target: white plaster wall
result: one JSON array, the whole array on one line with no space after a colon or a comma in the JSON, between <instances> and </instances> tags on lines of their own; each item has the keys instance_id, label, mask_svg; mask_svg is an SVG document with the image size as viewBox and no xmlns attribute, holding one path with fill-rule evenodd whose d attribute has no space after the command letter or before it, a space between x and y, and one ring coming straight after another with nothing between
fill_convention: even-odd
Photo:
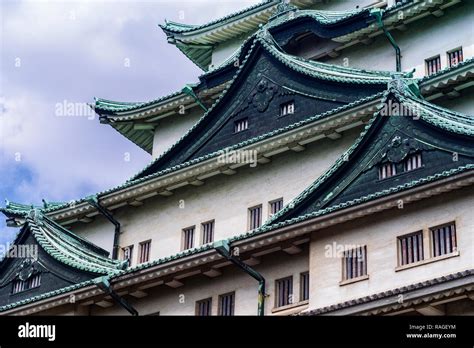
<instances>
[{"instance_id":1,"label":"white plaster wall","mask_svg":"<svg viewBox=\"0 0 474 348\"><path fill-rule=\"evenodd\" d=\"M247 35L231 40L217 44L212 54L211 63L214 67L218 66L228 58L237 50L238 50L247 37L252 35L254 33L252 32Z\"/></svg>"},{"instance_id":2,"label":"white plaster wall","mask_svg":"<svg viewBox=\"0 0 474 348\"><path fill-rule=\"evenodd\" d=\"M92 222L85 224L81 223L77 223L68 228L68 229L84 238L94 244L108 251L110 257L112 256L114 233L114 225L102 216L98 215L99 216L94 217Z\"/></svg>"},{"instance_id":3,"label":"white plaster wall","mask_svg":"<svg viewBox=\"0 0 474 348\"><path fill-rule=\"evenodd\" d=\"M461 96L453 99L446 98L434 100L436 104L446 108L452 110L469 115L474 115L474 98L471 97L474 95L474 87L470 87L461 91Z\"/></svg>"},{"instance_id":4,"label":"white plaster wall","mask_svg":"<svg viewBox=\"0 0 474 348\"><path fill-rule=\"evenodd\" d=\"M261 204L263 205L263 219L268 218L268 202L283 197L285 205L305 189L336 161L345 150L350 147L360 132L360 128L343 133L343 138L336 140L325 139L309 145L305 151L297 153L289 152L273 157L271 163L258 165L254 168L246 167L237 170L237 174L230 176L222 175L206 180L204 185L199 187L190 186L176 190L174 195L169 197L156 196L145 201L144 206L121 208L114 213L121 225L120 245L123 247L134 244L134 252L132 264L136 264L138 255L138 243L151 239L151 260L174 254L181 250L181 241L182 229L196 225L195 246L200 245L200 223L215 219L215 240L223 239L246 232L248 208ZM94 221L86 224L82 223L73 226L73 231L94 240L100 240L102 233L113 234L113 226L109 224L98 224Z\"/></svg>"},{"instance_id":5,"label":"white plaster wall","mask_svg":"<svg viewBox=\"0 0 474 348\"><path fill-rule=\"evenodd\" d=\"M329 229L313 232L310 247L310 310L373 294L468 269L474 268L474 221L472 217L472 208L474 204L474 187L469 187L412 204L406 205L404 209L387 211L377 215L371 215L356 222L348 223ZM397 237L452 221L456 222L458 249L461 255L447 259L396 272L397 260ZM342 263L340 257L328 257L325 253L327 244L332 246L334 242L340 245L367 245L367 271L370 279L342 286L338 285L342 276ZM425 252L425 258L429 257Z\"/></svg>"},{"instance_id":6,"label":"white plaster wall","mask_svg":"<svg viewBox=\"0 0 474 348\"><path fill-rule=\"evenodd\" d=\"M152 155L153 159L158 157L185 134L189 128L191 128L203 114L203 110L199 108L195 108L192 112L187 111L183 114L178 114L159 120L155 128Z\"/></svg>"},{"instance_id":7,"label":"white plaster wall","mask_svg":"<svg viewBox=\"0 0 474 348\"><path fill-rule=\"evenodd\" d=\"M195 302L212 296L212 315L218 315L218 296L224 294L235 291L235 315L257 315L257 290L258 282L234 266L229 266L222 269L223 275L212 279L202 275L184 279L184 286L174 289L164 285L145 290L149 295L138 300L131 297L126 297L142 316L160 311L160 315L195 315ZM253 267L266 278L266 292L269 296L265 300L265 314L270 315L275 302L275 280L289 276L293 276L293 283L294 303L299 302L299 279L300 273L308 271L308 250L307 245L300 254L290 255L280 252L263 257L261 263ZM95 306L91 308L91 315L109 315L128 314L120 307L116 305L105 309Z\"/></svg>"},{"instance_id":8,"label":"white plaster wall","mask_svg":"<svg viewBox=\"0 0 474 348\"><path fill-rule=\"evenodd\" d=\"M444 16L438 18L433 16L426 17L420 20L407 24L407 30L403 32L395 29L390 30L401 50L402 58L402 71L410 71L416 67L415 77L425 76L425 60L440 54L442 68L447 67L447 51L463 46L464 60L474 56L474 1L465 1L462 5L446 9ZM358 44L342 51L339 57L327 60L328 63L342 65L346 62L351 67L378 70L395 70L395 55L394 50L384 35L378 35L370 45Z\"/></svg>"}]
</instances>

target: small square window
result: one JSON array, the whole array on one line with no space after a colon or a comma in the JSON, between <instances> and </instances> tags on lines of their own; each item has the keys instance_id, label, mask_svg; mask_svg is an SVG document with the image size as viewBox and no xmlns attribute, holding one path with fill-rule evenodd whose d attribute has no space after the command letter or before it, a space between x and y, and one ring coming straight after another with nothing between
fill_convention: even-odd
<instances>
[{"instance_id":1,"label":"small square window","mask_svg":"<svg viewBox=\"0 0 474 348\"><path fill-rule=\"evenodd\" d=\"M193 227L186 228L182 230L182 250L185 250L190 249L194 247L194 238L195 226L191 226Z\"/></svg>"},{"instance_id":2,"label":"small square window","mask_svg":"<svg viewBox=\"0 0 474 348\"><path fill-rule=\"evenodd\" d=\"M249 123L248 118L243 118L245 119L241 119L234 122L234 133L242 132L243 131L247 129L248 129Z\"/></svg>"},{"instance_id":3,"label":"small square window","mask_svg":"<svg viewBox=\"0 0 474 348\"><path fill-rule=\"evenodd\" d=\"M269 215L270 217L277 213L278 212L283 208L283 198L279 198L281 199L274 200L269 202Z\"/></svg>"},{"instance_id":4,"label":"small square window","mask_svg":"<svg viewBox=\"0 0 474 348\"><path fill-rule=\"evenodd\" d=\"M288 305L293 303L293 277L291 276L286 278L275 280L275 307L280 307Z\"/></svg>"},{"instance_id":5,"label":"small square window","mask_svg":"<svg viewBox=\"0 0 474 348\"><path fill-rule=\"evenodd\" d=\"M201 244L205 244L212 243L214 240L214 220L213 220L201 224L202 237L201 238Z\"/></svg>"},{"instance_id":6,"label":"small square window","mask_svg":"<svg viewBox=\"0 0 474 348\"><path fill-rule=\"evenodd\" d=\"M219 316L232 316L234 315L235 305L235 293L234 292L225 294L219 296L219 301L218 312Z\"/></svg>"},{"instance_id":7,"label":"small square window","mask_svg":"<svg viewBox=\"0 0 474 348\"><path fill-rule=\"evenodd\" d=\"M284 115L294 114L295 110L295 105L294 101L289 101L291 102L284 103L280 105L280 116L286 116Z\"/></svg>"},{"instance_id":8,"label":"small square window","mask_svg":"<svg viewBox=\"0 0 474 348\"><path fill-rule=\"evenodd\" d=\"M457 242L455 222L437 227L430 228L431 233L432 249L432 255L435 257L455 252L457 249Z\"/></svg>"},{"instance_id":9,"label":"small square window","mask_svg":"<svg viewBox=\"0 0 474 348\"><path fill-rule=\"evenodd\" d=\"M39 287L41 284L41 273L35 273L37 274L31 276L27 279L25 280L17 279L13 281L12 295L13 294L14 294L22 292L31 289Z\"/></svg>"},{"instance_id":10,"label":"small square window","mask_svg":"<svg viewBox=\"0 0 474 348\"><path fill-rule=\"evenodd\" d=\"M211 316L212 312L212 298L208 298L196 302L196 316Z\"/></svg>"},{"instance_id":11,"label":"small square window","mask_svg":"<svg viewBox=\"0 0 474 348\"><path fill-rule=\"evenodd\" d=\"M300 274L300 301L304 301L309 299L309 272L305 272Z\"/></svg>"},{"instance_id":12,"label":"small square window","mask_svg":"<svg viewBox=\"0 0 474 348\"><path fill-rule=\"evenodd\" d=\"M441 61L440 56L439 56L432 58L428 59L425 61L426 69L426 73L428 76L436 73L441 70Z\"/></svg>"},{"instance_id":13,"label":"small square window","mask_svg":"<svg viewBox=\"0 0 474 348\"><path fill-rule=\"evenodd\" d=\"M420 261L424 259L423 244L423 238L422 231L418 231L420 232L413 233L409 235L398 237L399 259L399 264L400 266Z\"/></svg>"},{"instance_id":14,"label":"small square window","mask_svg":"<svg viewBox=\"0 0 474 348\"><path fill-rule=\"evenodd\" d=\"M261 205L248 209L248 229L251 230L255 229L261 226L262 222L262 205Z\"/></svg>"},{"instance_id":15,"label":"small square window","mask_svg":"<svg viewBox=\"0 0 474 348\"><path fill-rule=\"evenodd\" d=\"M415 154L409 155L404 161L403 163L405 172L409 171L414 170L421 167L422 165L422 158L421 153L417 153Z\"/></svg>"},{"instance_id":16,"label":"small square window","mask_svg":"<svg viewBox=\"0 0 474 348\"><path fill-rule=\"evenodd\" d=\"M448 52L447 55L449 67L452 67L462 62L463 60L463 52L462 47Z\"/></svg>"},{"instance_id":17,"label":"small square window","mask_svg":"<svg viewBox=\"0 0 474 348\"><path fill-rule=\"evenodd\" d=\"M367 275L367 257L366 246L362 246L357 248L345 251L343 255L343 275L342 279L343 281L352 279Z\"/></svg>"},{"instance_id":18,"label":"small square window","mask_svg":"<svg viewBox=\"0 0 474 348\"><path fill-rule=\"evenodd\" d=\"M396 166L395 163L387 162L389 163L385 163L379 166L379 180L380 180L393 176L397 174Z\"/></svg>"},{"instance_id":19,"label":"small square window","mask_svg":"<svg viewBox=\"0 0 474 348\"><path fill-rule=\"evenodd\" d=\"M143 263L149 261L150 255L151 240L146 241L142 242L139 245L139 263Z\"/></svg>"}]
</instances>

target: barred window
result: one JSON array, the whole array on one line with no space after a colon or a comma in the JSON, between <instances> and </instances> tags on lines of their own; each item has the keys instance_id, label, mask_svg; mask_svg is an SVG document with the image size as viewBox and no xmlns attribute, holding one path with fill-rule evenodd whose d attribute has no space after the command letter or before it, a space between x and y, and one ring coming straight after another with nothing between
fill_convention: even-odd
<instances>
[{"instance_id":1,"label":"barred window","mask_svg":"<svg viewBox=\"0 0 474 348\"><path fill-rule=\"evenodd\" d=\"M257 228L261 226L262 220L262 206L260 205L252 208L249 208L248 212L249 214L249 221L248 225L250 231Z\"/></svg>"},{"instance_id":2,"label":"barred window","mask_svg":"<svg viewBox=\"0 0 474 348\"><path fill-rule=\"evenodd\" d=\"M208 298L196 302L196 315L199 316L211 316L212 310L212 298Z\"/></svg>"},{"instance_id":3,"label":"barred window","mask_svg":"<svg viewBox=\"0 0 474 348\"><path fill-rule=\"evenodd\" d=\"M24 280L17 279L13 281L12 293L14 294L38 287L41 285L41 273L36 273L36 274L32 276L26 280L22 281Z\"/></svg>"},{"instance_id":4,"label":"barred window","mask_svg":"<svg viewBox=\"0 0 474 348\"><path fill-rule=\"evenodd\" d=\"M463 52L462 48L457 48L459 49L453 50L447 53L449 67L452 67L462 62L463 60Z\"/></svg>"},{"instance_id":5,"label":"barred window","mask_svg":"<svg viewBox=\"0 0 474 348\"><path fill-rule=\"evenodd\" d=\"M218 314L221 316L233 316L234 314L235 300L235 293L234 292L225 294L219 296L219 303Z\"/></svg>"},{"instance_id":6,"label":"barred window","mask_svg":"<svg viewBox=\"0 0 474 348\"><path fill-rule=\"evenodd\" d=\"M367 259L366 246L362 246L357 248L345 251L343 257L343 275L342 279L347 280L357 278L362 276L367 275Z\"/></svg>"},{"instance_id":7,"label":"barred window","mask_svg":"<svg viewBox=\"0 0 474 348\"><path fill-rule=\"evenodd\" d=\"M280 211L283 207L283 198L282 198L269 202L269 215L271 216L275 214Z\"/></svg>"},{"instance_id":8,"label":"barred window","mask_svg":"<svg viewBox=\"0 0 474 348\"><path fill-rule=\"evenodd\" d=\"M398 237L399 259L399 265L404 265L420 261L424 259L423 248L423 236L422 231L420 231L409 235Z\"/></svg>"},{"instance_id":9,"label":"barred window","mask_svg":"<svg viewBox=\"0 0 474 348\"><path fill-rule=\"evenodd\" d=\"M379 178L380 180L383 179L396 175L397 171L396 170L396 165L393 163L389 162L389 163L382 164L379 168Z\"/></svg>"},{"instance_id":10,"label":"barred window","mask_svg":"<svg viewBox=\"0 0 474 348\"><path fill-rule=\"evenodd\" d=\"M194 247L194 238L195 226L191 226L193 227L186 228L182 230L183 234L182 232L183 237L182 248L184 250L190 249Z\"/></svg>"},{"instance_id":11,"label":"barred window","mask_svg":"<svg viewBox=\"0 0 474 348\"><path fill-rule=\"evenodd\" d=\"M295 105L294 101L289 101L291 102L284 103L280 105L280 116L286 116L284 115L294 114L295 110Z\"/></svg>"},{"instance_id":12,"label":"barred window","mask_svg":"<svg viewBox=\"0 0 474 348\"><path fill-rule=\"evenodd\" d=\"M405 159L404 164L404 171L410 171L421 167L422 165L422 158L421 153L417 153L409 156Z\"/></svg>"},{"instance_id":13,"label":"barred window","mask_svg":"<svg viewBox=\"0 0 474 348\"><path fill-rule=\"evenodd\" d=\"M309 299L309 272L305 272L300 274L300 301L304 301Z\"/></svg>"},{"instance_id":14,"label":"barred window","mask_svg":"<svg viewBox=\"0 0 474 348\"><path fill-rule=\"evenodd\" d=\"M439 56L432 58L425 61L426 68L426 72L428 76L434 74L440 70L441 70L441 63L440 56Z\"/></svg>"},{"instance_id":15,"label":"barred window","mask_svg":"<svg viewBox=\"0 0 474 348\"><path fill-rule=\"evenodd\" d=\"M276 290L275 299L275 307L280 307L294 303L293 302L293 277L291 276L285 278L279 279L275 281L275 292Z\"/></svg>"},{"instance_id":16,"label":"barred window","mask_svg":"<svg viewBox=\"0 0 474 348\"><path fill-rule=\"evenodd\" d=\"M131 265L132 261L133 251L133 245L132 245L122 248L123 256L123 260L127 260L129 261L129 265Z\"/></svg>"},{"instance_id":17,"label":"barred window","mask_svg":"<svg viewBox=\"0 0 474 348\"><path fill-rule=\"evenodd\" d=\"M234 122L234 132L237 133L245 130L248 129L249 124L248 119L249 118L243 118L245 119L241 119Z\"/></svg>"},{"instance_id":18,"label":"barred window","mask_svg":"<svg viewBox=\"0 0 474 348\"><path fill-rule=\"evenodd\" d=\"M455 224L454 222L438 227L430 228L431 234L433 253L434 257L443 255L451 253L457 251L457 242Z\"/></svg>"},{"instance_id":19,"label":"barred window","mask_svg":"<svg viewBox=\"0 0 474 348\"><path fill-rule=\"evenodd\" d=\"M201 242L203 244L212 243L214 240L214 220L207 222L201 224L202 235Z\"/></svg>"},{"instance_id":20,"label":"barred window","mask_svg":"<svg viewBox=\"0 0 474 348\"><path fill-rule=\"evenodd\" d=\"M150 254L151 240L146 241L142 242L139 245L139 263L143 263L149 261Z\"/></svg>"}]
</instances>

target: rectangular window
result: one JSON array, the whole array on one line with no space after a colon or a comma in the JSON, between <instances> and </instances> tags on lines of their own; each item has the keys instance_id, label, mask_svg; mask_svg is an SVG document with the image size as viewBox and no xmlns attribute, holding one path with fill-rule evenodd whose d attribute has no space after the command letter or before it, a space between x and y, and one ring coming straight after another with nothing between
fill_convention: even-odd
<instances>
[{"instance_id":1,"label":"rectangular window","mask_svg":"<svg viewBox=\"0 0 474 348\"><path fill-rule=\"evenodd\" d=\"M12 293L14 294L25 291L31 289L39 287L41 283L41 273L37 273L29 278L27 280L23 281L19 279L16 279L13 283Z\"/></svg>"},{"instance_id":2,"label":"rectangular window","mask_svg":"<svg viewBox=\"0 0 474 348\"><path fill-rule=\"evenodd\" d=\"M132 261L133 251L133 245L132 245L122 248L123 256L123 260L127 260L129 261L129 265L131 265Z\"/></svg>"},{"instance_id":3,"label":"rectangular window","mask_svg":"<svg viewBox=\"0 0 474 348\"><path fill-rule=\"evenodd\" d=\"M193 227L186 228L181 231L183 231L182 236L183 234L182 249L183 250L185 250L190 249L194 247L194 238L195 226L191 226Z\"/></svg>"},{"instance_id":4,"label":"rectangular window","mask_svg":"<svg viewBox=\"0 0 474 348\"><path fill-rule=\"evenodd\" d=\"M280 105L280 116L284 116L290 114L294 114L295 110L295 106L294 101L291 101Z\"/></svg>"},{"instance_id":5,"label":"rectangular window","mask_svg":"<svg viewBox=\"0 0 474 348\"><path fill-rule=\"evenodd\" d=\"M293 303L293 277L291 276L286 278L275 280L275 307L280 307L288 305Z\"/></svg>"},{"instance_id":6,"label":"rectangular window","mask_svg":"<svg viewBox=\"0 0 474 348\"><path fill-rule=\"evenodd\" d=\"M420 231L409 235L398 237L399 259L399 266L404 265L420 261L424 259L423 250L423 236L422 231Z\"/></svg>"},{"instance_id":7,"label":"rectangular window","mask_svg":"<svg viewBox=\"0 0 474 348\"><path fill-rule=\"evenodd\" d=\"M440 70L441 70L441 63L440 56L438 56L433 58L425 60L426 68L426 73L428 76L434 74Z\"/></svg>"},{"instance_id":8,"label":"rectangular window","mask_svg":"<svg viewBox=\"0 0 474 348\"><path fill-rule=\"evenodd\" d=\"M282 198L269 202L269 216L271 216L275 214L280 211L283 207L283 198Z\"/></svg>"},{"instance_id":9,"label":"rectangular window","mask_svg":"<svg viewBox=\"0 0 474 348\"><path fill-rule=\"evenodd\" d=\"M389 162L389 163L382 164L379 168L379 178L380 180L383 179L396 175L396 165L393 163Z\"/></svg>"},{"instance_id":10,"label":"rectangular window","mask_svg":"<svg viewBox=\"0 0 474 348\"><path fill-rule=\"evenodd\" d=\"M362 246L357 248L345 251L343 258L343 280L347 280L357 278L362 276L367 275L367 261L366 246Z\"/></svg>"},{"instance_id":11,"label":"rectangular window","mask_svg":"<svg viewBox=\"0 0 474 348\"><path fill-rule=\"evenodd\" d=\"M443 255L451 253L457 251L457 242L455 224L454 222L438 227L430 228L433 252L434 257Z\"/></svg>"},{"instance_id":12,"label":"rectangular window","mask_svg":"<svg viewBox=\"0 0 474 348\"><path fill-rule=\"evenodd\" d=\"M260 205L252 208L249 208L248 212L249 217L249 221L248 225L250 231L257 228L261 226L262 220L262 206Z\"/></svg>"},{"instance_id":13,"label":"rectangular window","mask_svg":"<svg viewBox=\"0 0 474 348\"><path fill-rule=\"evenodd\" d=\"M421 153L417 153L415 154L409 155L408 158L405 159L404 164L404 171L410 171L421 167L422 165L422 158Z\"/></svg>"},{"instance_id":14,"label":"rectangular window","mask_svg":"<svg viewBox=\"0 0 474 348\"><path fill-rule=\"evenodd\" d=\"M151 240L149 240L147 241L141 242L139 245L139 263L149 262L150 254Z\"/></svg>"},{"instance_id":15,"label":"rectangular window","mask_svg":"<svg viewBox=\"0 0 474 348\"><path fill-rule=\"evenodd\" d=\"M233 316L234 314L235 300L235 294L233 291L232 293L224 294L219 296L219 305L218 312L219 316Z\"/></svg>"},{"instance_id":16,"label":"rectangular window","mask_svg":"<svg viewBox=\"0 0 474 348\"><path fill-rule=\"evenodd\" d=\"M452 67L462 62L463 60L463 53L462 48L458 48L458 49L448 52L447 55L449 67Z\"/></svg>"},{"instance_id":17,"label":"rectangular window","mask_svg":"<svg viewBox=\"0 0 474 348\"><path fill-rule=\"evenodd\" d=\"M199 316L211 316L212 310L212 298L208 298L196 302L196 315Z\"/></svg>"},{"instance_id":18,"label":"rectangular window","mask_svg":"<svg viewBox=\"0 0 474 348\"><path fill-rule=\"evenodd\" d=\"M300 301L304 301L309 299L309 272L305 272L300 274Z\"/></svg>"},{"instance_id":19,"label":"rectangular window","mask_svg":"<svg viewBox=\"0 0 474 348\"><path fill-rule=\"evenodd\" d=\"M202 235L201 242L203 244L212 243L214 240L214 220L207 222L201 224Z\"/></svg>"},{"instance_id":20,"label":"rectangular window","mask_svg":"<svg viewBox=\"0 0 474 348\"><path fill-rule=\"evenodd\" d=\"M237 133L245 130L248 129L248 124L249 126L248 119L249 118L245 118L234 122L234 132Z\"/></svg>"}]
</instances>

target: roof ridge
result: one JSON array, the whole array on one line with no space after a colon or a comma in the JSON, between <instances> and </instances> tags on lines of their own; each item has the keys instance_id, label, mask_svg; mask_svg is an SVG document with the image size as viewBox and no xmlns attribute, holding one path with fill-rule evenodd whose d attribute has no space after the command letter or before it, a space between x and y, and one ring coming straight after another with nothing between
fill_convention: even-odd
<instances>
[{"instance_id":1,"label":"roof ridge","mask_svg":"<svg viewBox=\"0 0 474 348\"><path fill-rule=\"evenodd\" d=\"M264 0L264 1L247 7L224 16L210 21L202 24L187 24L171 21L165 20L165 24L159 24L159 27L166 31L170 31L178 33L193 30L201 29L224 21L231 18L251 11L260 7L264 7L268 5L274 5L278 4L281 0ZM179 28L170 28L169 24L173 25Z\"/></svg>"}]
</instances>

